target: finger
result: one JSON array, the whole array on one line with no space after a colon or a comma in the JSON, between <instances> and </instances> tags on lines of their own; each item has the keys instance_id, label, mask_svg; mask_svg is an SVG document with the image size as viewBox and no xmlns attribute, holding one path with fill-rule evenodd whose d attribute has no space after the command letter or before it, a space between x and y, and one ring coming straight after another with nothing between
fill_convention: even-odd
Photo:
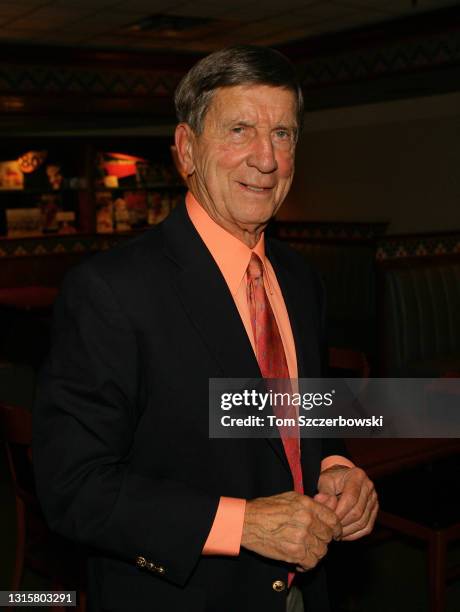
<instances>
[{"instance_id":1,"label":"finger","mask_svg":"<svg viewBox=\"0 0 460 612\"><path fill-rule=\"evenodd\" d=\"M300 562L300 566L304 568L305 572L313 568L317 565L318 562L318 558L312 553L310 549L305 552L306 553L304 557Z\"/></svg>"},{"instance_id":2,"label":"finger","mask_svg":"<svg viewBox=\"0 0 460 612\"><path fill-rule=\"evenodd\" d=\"M330 528L332 532L332 538L336 539L340 539L342 535L342 526L335 512L334 512L323 504L317 504L318 511L316 515L319 520Z\"/></svg>"},{"instance_id":3,"label":"finger","mask_svg":"<svg viewBox=\"0 0 460 612\"><path fill-rule=\"evenodd\" d=\"M373 490L365 502L366 504L363 511L358 518L359 507L356 508L356 520L352 520L345 526L342 521L343 535L348 536L354 531L360 530L366 526L370 518L372 511L377 503L377 496L374 490ZM347 516L350 517L351 513Z\"/></svg>"},{"instance_id":4,"label":"finger","mask_svg":"<svg viewBox=\"0 0 460 612\"><path fill-rule=\"evenodd\" d=\"M328 549L327 547L327 543L321 541L314 537L308 539L309 540L306 546L306 551L304 559L300 560L300 565L306 569L311 568L316 566L319 560L323 558L326 554Z\"/></svg>"},{"instance_id":5,"label":"finger","mask_svg":"<svg viewBox=\"0 0 460 612\"><path fill-rule=\"evenodd\" d=\"M370 518L368 523L365 528L364 528L344 537L342 541L353 541L365 536L369 534L372 530L374 526L376 518L378 514L379 506L377 502L371 512Z\"/></svg>"},{"instance_id":6,"label":"finger","mask_svg":"<svg viewBox=\"0 0 460 612\"><path fill-rule=\"evenodd\" d=\"M333 537L334 533L333 529L321 521L317 520L309 527L308 532L312 537L317 539L322 542L329 543Z\"/></svg>"},{"instance_id":7,"label":"finger","mask_svg":"<svg viewBox=\"0 0 460 612\"><path fill-rule=\"evenodd\" d=\"M322 504L329 508L330 510L335 511L336 508L338 503L338 500L336 495L329 495L325 493L319 493L315 495L313 499L317 502Z\"/></svg>"},{"instance_id":8,"label":"finger","mask_svg":"<svg viewBox=\"0 0 460 612\"><path fill-rule=\"evenodd\" d=\"M366 486L364 485L360 492L359 497L355 504L341 519L342 527L345 527L361 520L370 499L369 492Z\"/></svg>"},{"instance_id":9,"label":"finger","mask_svg":"<svg viewBox=\"0 0 460 612\"><path fill-rule=\"evenodd\" d=\"M346 480L343 487L336 510L337 515L341 521L356 505L360 497L363 483L361 478L357 477L353 477Z\"/></svg>"},{"instance_id":10,"label":"finger","mask_svg":"<svg viewBox=\"0 0 460 612\"><path fill-rule=\"evenodd\" d=\"M372 519L375 510L378 506L377 497L376 495L370 499L368 504L361 518L357 521L343 528L343 536L347 537L355 533L360 532L364 529L370 525L372 529L373 524Z\"/></svg>"},{"instance_id":11,"label":"finger","mask_svg":"<svg viewBox=\"0 0 460 612\"><path fill-rule=\"evenodd\" d=\"M318 539L317 538L314 542L313 546L312 551L317 560L319 560L323 558L326 554L328 549L328 542L325 542Z\"/></svg>"},{"instance_id":12,"label":"finger","mask_svg":"<svg viewBox=\"0 0 460 612\"><path fill-rule=\"evenodd\" d=\"M318 488L319 492L329 495L336 495L337 491L337 484L336 480L338 476L332 472L327 474L326 472L321 474L318 483Z\"/></svg>"},{"instance_id":13,"label":"finger","mask_svg":"<svg viewBox=\"0 0 460 612\"><path fill-rule=\"evenodd\" d=\"M334 529L333 528L333 532L332 536L334 540L341 540L342 538L343 529L339 521L338 521Z\"/></svg>"},{"instance_id":14,"label":"finger","mask_svg":"<svg viewBox=\"0 0 460 612\"><path fill-rule=\"evenodd\" d=\"M332 537L339 539L342 533L342 527L338 518L334 511L329 508L325 505L317 502L313 499L306 496L303 496L300 500L303 505L303 508L310 518L313 517L320 521L330 528L332 532Z\"/></svg>"},{"instance_id":15,"label":"finger","mask_svg":"<svg viewBox=\"0 0 460 612\"><path fill-rule=\"evenodd\" d=\"M316 517L320 520L328 525L332 528L338 521L337 517L334 511L332 510L324 504L317 501L313 498L305 496L300 499L304 510L308 515L312 517ZM322 494L326 496L319 499L325 499L330 496L326 494Z\"/></svg>"},{"instance_id":16,"label":"finger","mask_svg":"<svg viewBox=\"0 0 460 612\"><path fill-rule=\"evenodd\" d=\"M350 524L357 521L363 513L369 496L371 483L367 478L365 480L361 479L354 479L350 482L346 482L341 496L336 509L336 513L340 520L343 526Z\"/></svg>"}]
</instances>

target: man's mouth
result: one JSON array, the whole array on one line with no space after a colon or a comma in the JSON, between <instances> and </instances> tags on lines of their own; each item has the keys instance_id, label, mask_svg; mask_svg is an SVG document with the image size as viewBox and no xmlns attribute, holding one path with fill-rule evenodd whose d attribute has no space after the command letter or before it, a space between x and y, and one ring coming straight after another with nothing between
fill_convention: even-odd
<instances>
[{"instance_id":1,"label":"man's mouth","mask_svg":"<svg viewBox=\"0 0 460 612\"><path fill-rule=\"evenodd\" d=\"M261 193L269 191L273 189L273 187L265 187L244 183L239 181L239 184L244 187L252 191L257 193Z\"/></svg>"}]
</instances>

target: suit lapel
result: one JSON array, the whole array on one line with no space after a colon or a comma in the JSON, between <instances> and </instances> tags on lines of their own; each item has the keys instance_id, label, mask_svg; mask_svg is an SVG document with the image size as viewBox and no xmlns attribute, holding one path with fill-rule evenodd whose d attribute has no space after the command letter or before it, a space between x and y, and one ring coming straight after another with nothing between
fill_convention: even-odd
<instances>
[{"instance_id":1,"label":"suit lapel","mask_svg":"<svg viewBox=\"0 0 460 612\"><path fill-rule=\"evenodd\" d=\"M231 378L262 377L245 329L235 305L233 298L220 271L210 253L193 226L183 205L176 209L164 224L165 241L167 255L176 264L172 269L173 282L179 298L192 323L196 328L219 366L223 377Z\"/></svg>"}]
</instances>

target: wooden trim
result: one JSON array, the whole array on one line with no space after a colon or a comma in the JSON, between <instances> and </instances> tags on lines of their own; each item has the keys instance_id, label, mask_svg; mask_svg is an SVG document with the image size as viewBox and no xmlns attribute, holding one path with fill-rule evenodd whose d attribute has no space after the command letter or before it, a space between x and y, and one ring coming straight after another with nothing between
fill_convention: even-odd
<instances>
[{"instance_id":1,"label":"wooden trim","mask_svg":"<svg viewBox=\"0 0 460 612\"><path fill-rule=\"evenodd\" d=\"M183 52L140 51L136 52L125 50L109 50L89 48L78 48L65 46L43 45L0 43L0 57L5 58L11 58L7 61L2 59L2 63L25 65L45 64L49 66L66 66L100 68L124 68L161 71L165 70L177 72L184 72L190 68L202 57L208 54L202 54Z\"/></svg>"},{"instance_id":2,"label":"wooden trim","mask_svg":"<svg viewBox=\"0 0 460 612\"><path fill-rule=\"evenodd\" d=\"M433 231L414 233L392 234L386 234L382 236L382 240L389 241L399 242L405 240L420 240L432 238L443 237L449 237L460 236L460 229L455 230L449 230Z\"/></svg>"}]
</instances>

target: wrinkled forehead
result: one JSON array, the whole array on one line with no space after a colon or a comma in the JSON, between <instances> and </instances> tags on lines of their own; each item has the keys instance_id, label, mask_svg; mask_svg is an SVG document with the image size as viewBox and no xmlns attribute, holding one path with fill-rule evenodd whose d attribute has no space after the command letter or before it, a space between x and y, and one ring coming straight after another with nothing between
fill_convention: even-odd
<instances>
[{"instance_id":1,"label":"wrinkled forehead","mask_svg":"<svg viewBox=\"0 0 460 612\"><path fill-rule=\"evenodd\" d=\"M297 113L297 101L295 93L289 89L277 86L254 84L219 87L213 92L204 115L204 125L215 123L219 124L240 121L258 122L257 121L269 122L274 125L282 125L296 128L298 126Z\"/></svg>"}]
</instances>

